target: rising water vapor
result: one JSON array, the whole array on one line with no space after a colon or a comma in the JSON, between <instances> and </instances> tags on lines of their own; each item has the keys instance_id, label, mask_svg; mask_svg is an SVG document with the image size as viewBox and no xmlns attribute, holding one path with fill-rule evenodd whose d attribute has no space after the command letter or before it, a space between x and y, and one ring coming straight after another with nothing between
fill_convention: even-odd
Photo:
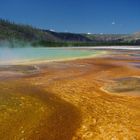
<instances>
[{"instance_id":1,"label":"rising water vapor","mask_svg":"<svg viewBox=\"0 0 140 140\"><path fill-rule=\"evenodd\" d=\"M23 48L28 48L32 47L32 45L26 42L13 40L11 41L0 41L0 65L8 65L13 63L11 62L13 62L20 59L21 58L20 54L16 52L16 49L22 48L25 47Z\"/></svg>"}]
</instances>

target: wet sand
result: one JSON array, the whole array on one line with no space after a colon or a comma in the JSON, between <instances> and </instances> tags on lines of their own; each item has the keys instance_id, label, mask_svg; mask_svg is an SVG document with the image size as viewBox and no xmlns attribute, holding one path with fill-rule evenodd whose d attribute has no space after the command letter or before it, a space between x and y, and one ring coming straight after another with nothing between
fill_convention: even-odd
<instances>
[{"instance_id":1,"label":"wet sand","mask_svg":"<svg viewBox=\"0 0 140 140\"><path fill-rule=\"evenodd\" d=\"M44 64L19 66L12 66L0 68L0 131L0 139L5 140L80 140L139 140L140 138L140 69L134 65L135 63L139 64L140 60L135 54L139 52L132 51L130 52L125 51L122 53L113 53L109 56L91 58L80 60L65 61L61 62L52 62ZM8 72L14 73L14 76L10 74L8 76ZM2 72L6 72L3 76ZM7 78L3 79L5 77L9 77Z\"/></svg>"}]
</instances>

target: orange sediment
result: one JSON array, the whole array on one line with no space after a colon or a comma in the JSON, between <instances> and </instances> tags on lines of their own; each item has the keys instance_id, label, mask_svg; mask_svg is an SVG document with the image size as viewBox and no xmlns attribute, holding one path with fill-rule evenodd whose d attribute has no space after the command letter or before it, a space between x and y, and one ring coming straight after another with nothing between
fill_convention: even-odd
<instances>
[{"instance_id":1,"label":"orange sediment","mask_svg":"<svg viewBox=\"0 0 140 140\"><path fill-rule=\"evenodd\" d=\"M56 62L40 65L40 72L32 74L30 73L24 73L21 77L15 78L12 77L0 82L0 130L0 139L5 140L9 139L22 140L26 139L37 140L122 140L126 139L131 140L140 140L140 96L137 94L140 93L139 84L140 68L130 64L133 63L140 63L140 60L125 54L123 55L118 54L114 56L101 58L93 58L63 62Z\"/></svg>"}]
</instances>

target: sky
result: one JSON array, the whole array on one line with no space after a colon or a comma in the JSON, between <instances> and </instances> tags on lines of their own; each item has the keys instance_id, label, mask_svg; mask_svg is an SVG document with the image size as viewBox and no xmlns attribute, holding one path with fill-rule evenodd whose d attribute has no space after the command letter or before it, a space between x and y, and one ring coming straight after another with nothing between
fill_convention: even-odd
<instances>
[{"instance_id":1,"label":"sky","mask_svg":"<svg viewBox=\"0 0 140 140\"><path fill-rule=\"evenodd\" d=\"M64 32L85 33L109 33L116 34L120 33L121 34L132 33L140 31L140 0L0 0L0 18L7 19L14 22L19 23L27 24L44 29L48 29L53 30L60 32Z\"/></svg>"}]
</instances>

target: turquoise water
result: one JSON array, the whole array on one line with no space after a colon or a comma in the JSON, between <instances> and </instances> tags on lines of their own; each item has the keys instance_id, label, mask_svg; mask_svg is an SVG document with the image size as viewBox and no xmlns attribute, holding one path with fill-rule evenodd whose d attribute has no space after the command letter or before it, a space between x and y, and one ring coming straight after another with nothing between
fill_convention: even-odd
<instances>
[{"instance_id":1,"label":"turquoise water","mask_svg":"<svg viewBox=\"0 0 140 140\"><path fill-rule=\"evenodd\" d=\"M0 63L20 62L31 61L51 60L67 59L72 58L79 57L77 58L90 56L92 55L96 55L98 51L92 50L73 49L63 48L33 48L29 47L31 48L0 48Z\"/></svg>"}]
</instances>

